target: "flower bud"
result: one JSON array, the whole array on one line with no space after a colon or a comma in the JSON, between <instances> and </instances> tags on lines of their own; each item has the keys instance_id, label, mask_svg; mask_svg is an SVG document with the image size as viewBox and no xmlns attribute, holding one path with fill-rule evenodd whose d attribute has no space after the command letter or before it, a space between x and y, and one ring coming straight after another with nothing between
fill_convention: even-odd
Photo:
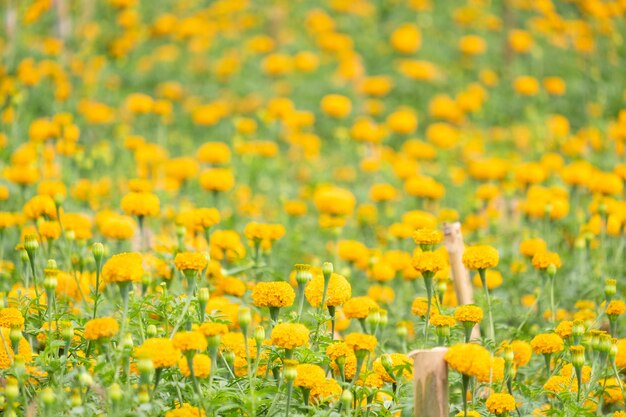
<instances>
[{"instance_id":1,"label":"flower bud","mask_svg":"<svg viewBox=\"0 0 626 417\"><path fill-rule=\"evenodd\" d=\"M548 264L547 272L549 277L553 277L556 275L557 269L556 265L552 264L550 264L549 266Z\"/></svg>"},{"instance_id":2,"label":"flower bud","mask_svg":"<svg viewBox=\"0 0 626 417\"><path fill-rule=\"evenodd\" d=\"M208 346L211 348L217 348L219 347L221 338L220 335L212 335L208 337L207 338Z\"/></svg>"},{"instance_id":3,"label":"flower bud","mask_svg":"<svg viewBox=\"0 0 626 417\"><path fill-rule=\"evenodd\" d=\"M103 244L99 242L97 242L92 245L92 252L94 259L95 260L97 264L101 261L104 255L105 250Z\"/></svg>"},{"instance_id":4,"label":"flower bud","mask_svg":"<svg viewBox=\"0 0 626 417\"><path fill-rule=\"evenodd\" d=\"M56 261L53 259L48 259L45 270L55 271L59 270L58 269Z\"/></svg>"},{"instance_id":5,"label":"flower bud","mask_svg":"<svg viewBox=\"0 0 626 417\"><path fill-rule=\"evenodd\" d=\"M611 336L605 333L600 336L600 338L599 351L605 353L609 353L613 344Z\"/></svg>"},{"instance_id":6,"label":"flower bud","mask_svg":"<svg viewBox=\"0 0 626 417\"><path fill-rule=\"evenodd\" d=\"M512 363L514 360L514 353L513 349L511 345L506 345L504 349L504 353L503 358L504 356L505 363Z\"/></svg>"},{"instance_id":7,"label":"flower bud","mask_svg":"<svg viewBox=\"0 0 626 417\"><path fill-rule=\"evenodd\" d=\"M442 338L446 338L450 336L451 332L450 326L446 325L442 326L435 326L435 332L438 337Z\"/></svg>"},{"instance_id":8,"label":"flower bud","mask_svg":"<svg viewBox=\"0 0 626 417\"><path fill-rule=\"evenodd\" d=\"M577 345L576 346L572 346L570 347L570 351L572 359L571 361L573 366L576 368L580 368L584 365L585 359L585 353L584 355L585 350L583 346Z\"/></svg>"},{"instance_id":9,"label":"flower bud","mask_svg":"<svg viewBox=\"0 0 626 417\"><path fill-rule=\"evenodd\" d=\"M67 230L69 231L65 231L65 236L68 241L74 241L76 238L76 234L74 230Z\"/></svg>"},{"instance_id":10,"label":"flower bud","mask_svg":"<svg viewBox=\"0 0 626 417\"><path fill-rule=\"evenodd\" d=\"M93 377L88 372L84 371L79 374L79 380L81 384L81 385L86 386L88 387L93 385L94 383Z\"/></svg>"},{"instance_id":11,"label":"flower bud","mask_svg":"<svg viewBox=\"0 0 626 417\"><path fill-rule=\"evenodd\" d=\"M35 235L26 235L24 243L24 247L29 256L29 257L38 249L39 245L39 244Z\"/></svg>"},{"instance_id":12,"label":"flower bud","mask_svg":"<svg viewBox=\"0 0 626 417\"><path fill-rule=\"evenodd\" d=\"M366 322L371 326L377 326L380 322L381 314L380 316L380 311L377 309L374 309L370 310L368 315L366 319Z\"/></svg>"},{"instance_id":13,"label":"flower bud","mask_svg":"<svg viewBox=\"0 0 626 417\"><path fill-rule=\"evenodd\" d=\"M54 403L56 398L53 388L47 387L42 391L41 395L43 403L47 405L50 405Z\"/></svg>"},{"instance_id":14,"label":"flower bud","mask_svg":"<svg viewBox=\"0 0 626 417\"><path fill-rule=\"evenodd\" d=\"M574 320L572 328L572 336L575 338L580 338L584 335L585 331L585 329L583 321L579 320Z\"/></svg>"},{"instance_id":15,"label":"flower bud","mask_svg":"<svg viewBox=\"0 0 626 417\"><path fill-rule=\"evenodd\" d=\"M393 362L391 356L388 354L384 354L380 356L381 362L381 363L388 375L392 376L393 374Z\"/></svg>"},{"instance_id":16,"label":"flower bud","mask_svg":"<svg viewBox=\"0 0 626 417\"><path fill-rule=\"evenodd\" d=\"M156 325L152 324L151 324L147 326L146 331L147 335L149 338L153 338L157 336L157 329Z\"/></svg>"},{"instance_id":17,"label":"flower bud","mask_svg":"<svg viewBox=\"0 0 626 417\"><path fill-rule=\"evenodd\" d=\"M179 225L177 226L176 227L176 234L177 238L181 239L184 238L186 231L186 229L184 225Z\"/></svg>"},{"instance_id":18,"label":"flower bud","mask_svg":"<svg viewBox=\"0 0 626 417\"><path fill-rule=\"evenodd\" d=\"M231 351L226 351L222 354L225 360L231 368L232 369L235 359L235 353Z\"/></svg>"},{"instance_id":19,"label":"flower bud","mask_svg":"<svg viewBox=\"0 0 626 417\"><path fill-rule=\"evenodd\" d=\"M607 299L609 300L615 295L617 290L616 287L616 280L614 279L606 279L605 283L604 292Z\"/></svg>"},{"instance_id":20,"label":"flower bud","mask_svg":"<svg viewBox=\"0 0 626 417\"><path fill-rule=\"evenodd\" d=\"M133 348L134 346L133 338L131 333L127 333L124 337L122 341L123 348L129 350Z\"/></svg>"},{"instance_id":21,"label":"flower bud","mask_svg":"<svg viewBox=\"0 0 626 417\"><path fill-rule=\"evenodd\" d=\"M253 336L256 342L257 342L257 346L260 346L261 344L265 339L266 335L265 328L262 326L257 326L254 331L254 335Z\"/></svg>"},{"instance_id":22,"label":"flower bud","mask_svg":"<svg viewBox=\"0 0 626 417\"><path fill-rule=\"evenodd\" d=\"M6 382L5 391L4 393L7 398L9 402L13 402L19 395L19 388L17 379L13 378L14 377L9 377Z\"/></svg>"},{"instance_id":23,"label":"flower bud","mask_svg":"<svg viewBox=\"0 0 626 417\"><path fill-rule=\"evenodd\" d=\"M296 282L300 285L306 284L307 282L311 280L312 276L311 272L310 271L310 265L304 264L296 264L295 266L296 274L295 279L296 277Z\"/></svg>"},{"instance_id":24,"label":"flower bud","mask_svg":"<svg viewBox=\"0 0 626 417\"><path fill-rule=\"evenodd\" d=\"M334 270L333 265L331 262L324 262L322 268L322 270L324 277L325 280L329 280Z\"/></svg>"},{"instance_id":25,"label":"flower bud","mask_svg":"<svg viewBox=\"0 0 626 417\"><path fill-rule=\"evenodd\" d=\"M341 396L341 401L345 409L348 410L350 409L354 400L354 398L352 392L348 389L344 389L344 390Z\"/></svg>"},{"instance_id":26,"label":"flower bud","mask_svg":"<svg viewBox=\"0 0 626 417\"><path fill-rule=\"evenodd\" d=\"M239 322L242 327L248 326L251 322L252 318L251 312L249 308L241 308L239 311L238 318Z\"/></svg>"},{"instance_id":27,"label":"flower bud","mask_svg":"<svg viewBox=\"0 0 626 417\"><path fill-rule=\"evenodd\" d=\"M205 304L208 302L210 295L209 289L207 287L203 287L199 289L198 292L197 296L200 303L204 303Z\"/></svg>"},{"instance_id":28,"label":"flower bud","mask_svg":"<svg viewBox=\"0 0 626 417\"><path fill-rule=\"evenodd\" d=\"M113 383L109 388L108 390L109 398L113 401L115 402L121 400L123 395L123 391L118 383Z\"/></svg>"},{"instance_id":29,"label":"flower bud","mask_svg":"<svg viewBox=\"0 0 626 417\"><path fill-rule=\"evenodd\" d=\"M612 340L611 338L611 347L609 352L609 356L612 360L615 359L616 356L618 352L617 339L613 338Z\"/></svg>"},{"instance_id":30,"label":"flower bud","mask_svg":"<svg viewBox=\"0 0 626 417\"><path fill-rule=\"evenodd\" d=\"M12 343L15 344L19 343L22 337L22 333L19 327L12 327L9 333L9 337Z\"/></svg>"},{"instance_id":31,"label":"flower bud","mask_svg":"<svg viewBox=\"0 0 626 417\"><path fill-rule=\"evenodd\" d=\"M142 357L138 359L137 364L137 368L141 374L151 374L154 370L154 365L152 359L148 357Z\"/></svg>"},{"instance_id":32,"label":"flower bud","mask_svg":"<svg viewBox=\"0 0 626 417\"><path fill-rule=\"evenodd\" d=\"M74 335L74 330L72 325L70 321L69 323L65 324L61 329L61 335L64 340L68 341L72 339Z\"/></svg>"},{"instance_id":33,"label":"flower bud","mask_svg":"<svg viewBox=\"0 0 626 417\"><path fill-rule=\"evenodd\" d=\"M387 310L381 309L380 312L380 318L379 325L384 326L386 326L388 323L388 314Z\"/></svg>"},{"instance_id":34,"label":"flower bud","mask_svg":"<svg viewBox=\"0 0 626 417\"><path fill-rule=\"evenodd\" d=\"M65 199L64 195L59 193L55 193L53 197L53 200L55 204L57 207L61 207Z\"/></svg>"},{"instance_id":35,"label":"flower bud","mask_svg":"<svg viewBox=\"0 0 626 417\"><path fill-rule=\"evenodd\" d=\"M20 251L20 260L24 263L28 262L29 258L29 256L26 250L25 249Z\"/></svg>"},{"instance_id":36,"label":"flower bud","mask_svg":"<svg viewBox=\"0 0 626 417\"><path fill-rule=\"evenodd\" d=\"M286 366L284 370L284 377L287 382L291 382L295 380L297 376L297 370L295 366Z\"/></svg>"},{"instance_id":37,"label":"flower bud","mask_svg":"<svg viewBox=\"0 0 626 417\"><path fill-rule=\"evenodd\" d=\"M408 330L406 326L402 325L398 325L396 328L396 335L401 338L406 338L408 335Z\"/></svg>"},{"instance_id":38,"label":"flower bud","mask_svg":"<svg viewBox=\"0 0 626 417\"><path fill-rule=\"evenodd\" d=\"M591 346L593 350L600 350L601 336L604 332L597 330L592 330L590 331L591 337Z\"/></svg>"},{"instance_id":39,"label":"flower bud","mask_svg":"<svg viewBox=\"0 0 626 417\"><path fill-rule=\"evenodd\" d=\"M138 394L138 399L141 404L147 404L149 401L150 403L150 396L145 386L142 386Z\"/></svg>"}]
</instances>

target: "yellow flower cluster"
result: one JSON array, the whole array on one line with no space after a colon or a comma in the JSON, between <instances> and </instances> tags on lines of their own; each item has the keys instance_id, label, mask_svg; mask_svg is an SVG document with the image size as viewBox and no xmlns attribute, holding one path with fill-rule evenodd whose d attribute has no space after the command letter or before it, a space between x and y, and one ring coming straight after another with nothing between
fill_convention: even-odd
<instances>
[{"instance_id":1,"label":"yellow flower cluster","mask_svg":"<svg viewBox=\"0 0 626 417\"><path fill-rule=\"evenodd\" d=\"M351 333L346 336L345 341L346 345L356 352L363 351L373 352L377 345L377 340L375 336L361 333Z\"/></svg>"},{"instance_id":2,"label":"yellow flower cluster","mask_svg":"<svg viewBox=\"0 0 626 417\"><path fill-rule=\"evenodd\" d=\"M464 265L471 270L483 270L497 266L499 261L499 255L497 250L491 246L483 245L478 245L472 246L466 248L463 254L462 260Z\"/></svg>"},{"instance_id":3,"label":"yellow flower cluster","mask_svg":"<svg viewBox=\"0 0 626 417\"><path fill-rule=\"evenodd\" d=\"M493 393L487 398L486 405L488 410L496 415L500 415L516 410L516 403L514 397L509 394L505 393Z\"/></svg>"},{"instance_id":4,"label":"yellow flower cluster","mask_svg":"<svg viewBox=\"0 0 626 417\"><path fill-rule=\"evenodd\" d=\"M553 333L544 333L536 335L531 341L530 344L533 350L537 354L550 354L559 352L563 350L564 344L562 339L557 334Z\"/></svg>"},{"instance_id":5,"label":"yellow flower cluster","mask_svg":"<svg viewBox=\"0 0 626 417\"><path fill-rule=\"evenodd\" d=\"M205 254L198 252L181 252L175 255L174 263L177 269L184 272L187 271L202 271L207 265L207 258Z\"/></svg>"},{"instance_id":6,"label":"yellow flower cluster","mask_svg":"<svg viewBox=\"0 0 626 417\"><path fill-rule=\"evenodd\" d=\"M275 346L289 350L307 345L309 341L309 331L307 327L299 323L280 323L273 328L271 335L271 343Z\"/></svg>"},{"instance_id":7,"label":"yellow flower cluster","mask_svg":"<svg viewBox=\"0 0 626 417\"><path fill-rule=\"evenodd\" d=\"M111 284L115 283L136 282L140 282L144 273L142 258L140 254L132 252L133 253L122 253L112 256L104 265L102 272L102 276L105 282Z\"/></svg>"},{"instance_id":8,"label":"yellow flower cluster","mask_svg":"<svg viewBox=\"0 0 626 417\"><path fill-rule=\"evenodd\" d=\"M464 305L457 308L454 313L454 317L458 322L479 323L483 318L483 310L479 306L473 305Z\"/></svg>"},{"instance_id":9,"label":"yellow flower cluster","mask_svg":"<svg viewBox=\"0 0 626 417\"><path fill-rule=\"evenodd\" d=\"M452 345L445 355L445 360L451 368L462 374L469 376L478 376L483 372L484 368L489 366L491 359L490 353L486 349L479 345L471 343Z\"/></svg>"},{"instance_id":10,"label":"yellow flower cluster","mask_svg":"<svg viewBox=\"0 0 626 417\"><path fill-rule=\"evenodd\" d=\"M148 358L152 360L153 366L157 369L173 367L177 364L181 356L180 351L174 348L174 346L171 340L167 338L148 338L139 346L134 349L134 356L137 358Z\"/></svg>"},{"instance_id":11,"label":"yellow flower cluster","mask_svg":"<svg viewBox=\"0 0 626 417\"><path fill-rule=\"evenodd\" d=\"M329 281L326 295L325 306L330 306L335 307L343 305L352 296L352 288L348 280L343 276L336 273L332 273ZM308 302L314 307L318 307L322 301L324 286L324 278L321 271L314 271L312 279L307 284L305 288L305 296Z\"/></svg>"},{"instance_id":12,"label":"yellow flower cluster","mask_svg":"<svg viewBox=\"0 0 626 417\"><path fill-rule=\"evenodd\" d=\"M116 319L109 317L103 317L90 320L85 324L84 331L84 335L85 339L94 341L111 338L117 334L119 330L119 325Z\"/></svg>"},{"instance_id":13,"label":"yellow flower cluster","mask_svg":"<svg viewBox=\"0 0 626 417\"><path fill-rule=\"evenodd\" d=\"M196 331L180 331L173 335L172 341L174 348L184 353L192 351L203 351L207 349L208 343L203 333Z\"/></svg>"}]
</instances>

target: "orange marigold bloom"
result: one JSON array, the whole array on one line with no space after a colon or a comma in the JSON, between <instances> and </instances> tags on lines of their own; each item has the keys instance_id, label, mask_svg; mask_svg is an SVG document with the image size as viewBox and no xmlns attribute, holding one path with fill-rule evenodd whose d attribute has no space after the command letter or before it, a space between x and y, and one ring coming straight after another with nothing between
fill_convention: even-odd
<instances>
[{"instance_id":1,"label":"orange marigold bloom","mask_svg":"<svg viewBox=\"0 0 626 417\"><path fill-rule=\"evenodd\" d=\"M297 375L294 381L294 386L310 390L320 383L324 382L326 372L320 366L312 364L300 364L296 366Z\"/></svg>"},{"instance_id":2,"label":"orange marigold bloom","mask_svg":"<svg viewBox=\"0 0 626 417\"><path fill-rule=\"evenodd\" d=\"M203 351L207 349L208 343L203 333L196 331L181 331L176 333L172 339L172 341L174 348L179 350L184 353L190 351Z\"/></svg>"},{"instance_id":3,"label":"orange marigold bloom","mask_svg":"<svg viewBox=\"0 0 626 417\"><path fill-rule=\"evenodd\" d=\"M414 254L412 261L412 264L415 270L423 274L426 273L435 273L442 270L447 266L447 262L445 258L440 251L419 251Z\"/></svg>"},{"instance_id":4,"label":"orange marigold bloom","mask_svg":"<svg viewBox=\"0 0 626 417\"><path fill-rule=\"evenodd\" d=\"M193 356L193 368L195 377L202 379L206 378L210 375L211 367L211 361L209 356L202 353L198 353ZM181 357L178 362L178 366L183 376L188 377L191 375L187 358L185 357Z\"/></svg>"},{"instance_id":5,"label":"orange marigold bloom","mask_svg":"<svg viewBox=\"0 0 626 417\"><path fill-rule=\"evenodd\" d=\"M467 247L465 250L462 259L464 264L468 269L475 270L488 269L497 266L499 261L499 255L496 249L487 245L478 245Z\"/></svg>"},{"instance_id":6,"label":"orange marigold bloom","mask_svg":"<svg viewBox=\"0 0 626 417\"><path fill-rule=\"evenodd\" d=\"M124 196L121 202L121 207L124 212L129 215L133 215L141 217L158 215L160 210L160 203L159 199L155 194L148 192L130 192Z\"/></svg>"},{"instance_id":7,"label":"orange marigold bloom","mask_svg":"<svg viewBox=\"0 0 626 417\"><path fill-rule=\"evenodd\" d=\"M309 341L309 330L303 324L297 323L280 323L273 328L271 335L271 343L279 348L292 349L307 345Z\"/></svg>"},{"instance_id":8,"label":"orange marigold bloom","mask_svg":"<svg viewBox=\"0 0 626 417\"><path fill-rule=\"evenodd\" d=\"M21 312L17 308L11 307L0 309L0 327L7 328L13 328L24 329L25 320Z\"/></svg>"},{"instance_id":9,"label":"orange marigold bloom","mask_svg":"<svg viewBox=\"0 0 626 417\"><path fill-rule=\"evenodd\" d=\"M455 325L456 321L454 317L446 315L438 314L433 314L430 319L430 322L433 326L438 327L444 327L446 326L451 327Z\"/></svg>"},{"instance_id":10,"label":"orange marigold bloom","mask_svg":"<svg viewBox=\"0 0 626 417\"><path fill-rule=\"evenodd\" d=\"M56 219L57 216L56 211L56 205L54 201L51 196L45 195L36 195L23 205L23 212L26 217L30 219L35 220L41 217L45 217L51 219Z\"/></svg>"},{"instance_id":11,"label":"orange marigold bloom","mask_svg":"<svg viewBox=\"0 0 626 417\"><path fill-rule=\"evenodd\" d=\"M346 336L345 341L346 345L352 349L356 352L361 351L366 351L373 352L377 345L377 341L376 336L359 333L351 333Z\"/></svg>"},{"instance_id":12,"label":"orange marigold bloom","mask_svg":"<svg viewBox=\"0 0 626 417\"><path fill-rule=\"evenodd\" d=\"M332 272L328 285L325 303L325 307L330 306L335 307L343 305L352 296L352 287L346 278L341 275ZM322 300L324 285L324 279L321 271L313 271L313 277L307 284L305 288L305 296L308 302L314 307L319 307Z\"/></svg>"},{"instance_id":13,"label":"orange marigold bloom","mask_svg":"<svg viewBox=\"0 0 626 417\"><path fill-rule=\"evenodd\" d=\"M483 318L483 311L481 307L474 305L464 305L457 308L454 313L454 318L458 321L462 322L479 323Z\"/></svg>"},{"instance_id":14,"label":"orange marigold bloom","mask_svg":"<svg viewBox=\"0 0 626 417\"><path fill-rule=\"evenodd\" d=\"M202 188L208 191L219 192L225 192L231 190L235 184L235 179L233 173L230 169L222 168L211 168L204 171L200 176L200 184Z\"/></svg>"},{"instance_id":15,"label":"orange marigold bloom","mask_svg":"<svg viewBox=\"0 0 626 417\"><path fill-rule=\"evenodd\" d=\"M274 282L260 282L256 284L252 292L252 299L256 307L274 307L278 308L283 307L288 307L292 305L295 299L295 293L292 286L288 283L283 281L278 281Z\"/></svg>"},{"instance_id":16,"label":"orange marigold bloom","mask_svg":"<svg viewBox=\"0 0 626 417\"><path fill-rule=\"evenodd\" d=\"M206 414L204 410L194 407L187 403L184 404L175 409L166 412L164 417L205 417Z\"/></svg>"},{"instance_id":17,"label":"orange marigold bloom","mask_svg":"<svg viewBox=\"0 0 626 417\"><path fill-rule=\"evenodd\" d=\"M538 238L533 238L529 239L526 239L521 242L519 248L521 254L527 257L532 258L535 254L539 252L543 252L547 251L547 244L544 239Z\"/></svg>"},{"instance_id":18,"label":"orange marigold bloom","mask_svg":"<svg viewBox=\"0 0 626 417\"><path fill-rule=\"evenodd\" d=\"M111 317L104 317L90 320L85 324L84 331L84 337L88 340L98 340L103 339L110 338L117 334L119 330L119 326L118 321Z\"/></svg>"},{"instance_id":19,"label":"orange marigold bloom","mask_svg":"<svg viewBox=\"0 0 626 417\"><path fill-rule=\"evenodd\" d=\"M443 233L437 230L422 228L420 228L413 233L413 238L416 244L421 245L433 245L437 244L441 242L443 238Z\"/></svg>"},{"instance_id":20,"label":"orange marigold bloom","mask_svg":"<svg viewBox=\"0 0 626 417\"><path fill-rule=\"evenodd\" d=\"M488 398L486 402L487 409L493 414L500 415L516 410L516 402L514 397L509 394L505 393L492 393Z\"/></svg>"},{"instance_id":21,"label":"orange marigold bloom","mask_svg":"<svg viewBox=\"0 0 626 417\"><path fill-rule=\"evenodd\" d=\"M181 252L176 255L174 262L177 269L181 271L201 271L206 267L208 262L205 254L198 252Z\"/></svg>"},{"instance_id":22,"label":"orange marigold bloom","mask_svg":"<svg viewBox=\"0 0 626 417\"><path fill-rule=\"evenodd\" d=\"M154 368L159 369L172 367L176 365L181 355L179 350L174 348L174 346L171 340L167 338L150 338L145 340L142 344L134 349L134 356L137 358L151 358Z\"/></svg>"},{"instance_id":23,"label":"orange marigold bloom","mask_svg":"<svg viewBox=\"0 0 626 417\"><path fill-rule=\"evenodd\" d=\"M543 251L535 253L532 259L532 263L535 268L541 270L546 270L550 265L554 265L556 268L560 268L562 264L561 263L561 259L559 255L555 252Z\"/></svg>"},{"instance_id":24,"label":"orange marigold bloom","mask_svg":"<svg viewBox=\"0 0 626 417\"><path fill-rule=\"evenodd\" d=\"M131 253L122 253L112 256L105 264L102 270L102 275L104 282L109 283L140 282L144 273L141 255L138 253L133 252Z\"/></svg>"},{"instance_id":25,"label":"orange marigold bloom","mask_svg":"<svg viewBox=\"0 0 626 417\"><path fill-rule=\"evenodd\" d=\"M609 317L622 315L626 310L626 305L623 300L611 300L606 308L606 313Z\"/></svg>"},{"instance_id":26,"label":"orange marigold bloom","mask_svg":"<svg viewBox=\"0 0 626 417\"><path fill-rule=\"evenodd\" d=\"M451 368L462 374L470 376L477 376L480 374L482 367L490 362L490 353L483 347L479 345L471 343L455 344L447 351L444 358Z\"/></svg>"},{"instance_id":27,"label":"orange marigold bloom","mask_svg":"<svg viewBox=\"0 0 626 417\"><path fill-rule=\"evenodd\" d=\"M536 336L531 340L530 344L533 350L537 354L549 354L556 353L562 351L564 346L563 339L554 333L543 333Z\"/></svg>"},{"instance_id":28,"label":"orange marigold bloom","mask_svg":"<svg viewBox=\"0 0 626 417\"><path fill-rule=\"evenodd\" d=\"M370 297L364 296L360 297L354 297L347 300L343 306L343 311L346 318L350 319L354 318L359 319L365 319L369 314L371 310L379 310L380 308L378 304L373 300Z\"/></svg>"}]
</instances>

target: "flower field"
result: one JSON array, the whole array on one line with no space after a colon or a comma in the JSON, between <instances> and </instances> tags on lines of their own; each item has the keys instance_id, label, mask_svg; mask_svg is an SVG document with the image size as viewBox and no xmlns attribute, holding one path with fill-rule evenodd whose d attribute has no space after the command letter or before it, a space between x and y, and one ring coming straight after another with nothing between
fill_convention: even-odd
<instances>
[{"instance_id":1,"label":"flower field","mask_svg":"<svg viewBox=\"0 0 626 417\"><path fill-rule=\"evenodd\" d=\"M426 417L459 416L625 416L626 350L626 95L626 0L25 0L0 3L0 408L2 416L144 416L187 417L213 416ZM438 413L416 400L422 378L435 378L449 389ZM434 377L415 358L442 349L442 373Z\"/></svg>"}]
</instances>

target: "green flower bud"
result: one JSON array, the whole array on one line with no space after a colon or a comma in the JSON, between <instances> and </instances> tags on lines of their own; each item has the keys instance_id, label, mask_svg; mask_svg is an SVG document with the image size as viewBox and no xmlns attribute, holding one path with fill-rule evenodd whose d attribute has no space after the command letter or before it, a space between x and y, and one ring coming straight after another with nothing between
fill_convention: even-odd
<instances>
[{"instance_id":1,"label":"green flower bud","mask_svg":"<svg viewBox=\"0 0 626 417\"><path fill-rule=\"evenodd\" d=\"M208 302L210 295L209 289L207 287L203 287L198 290L198 293L197 298L198 296L198 301L205 304Z\"/></svg>"},{"instance_id":2,"label":"green flower bud","mask_svg":"<svg viewBox=\"0 0 626 417\"><path fill-rule=\"evenodd\" d=\"M104 255L105 251L104 245L99 242L97 242L92 245L92 253L94 258L96 262L97 263L101 261Z\"/></svg>"},{"instance_id":3,"label":"green flower bud","mask_svg":"<svg viewBox=\"0 0 626 417\"><path fill-rule=\"evenodd\" d=\"M249 308L241 308L239 311L238 318L239 322L242 327L244 326L248 326L251 322L252 318L251 312Z\"/></svg>"},{"instance_id":4,"label":"green flower bud","mask_svg":"<svg viewBox=\"0 0 626 417\"><path fill-rule=\"evenodd\" d=\"M109 387L108 391L109 397L112 401L116 402L122 399L123 393L121 388L119 384L118 383L114 383Z\"/></svg>"},{"instance_id":5,"label":"green flower bud","mask_svg":"<svg viewBox=\"0 0 626 417\"><path fill-rule=\"evenodd\" d=\"M39 244L37 239L35 235L26 235L24 243L24 247L29 256L29 257L39 248Z\"/></svg>"},{"instance_id":6,"label":"green flower bud","mask_svg":"<svg viewBox=\"0 0 626 417\"><path fill-rule=\"evenodd\" d=\"M53 389L49 387L47 387L42 391L41 396L44 404L49 405L53 404L56 400L56 396Z\"/></svg>"},{"instance_id":7,"label":"green flower bud","mask_svg":"<svg viewBox=\"0 0 626 417\"><path fill-rule=\"evenodd\" d=\"M146 333L149 338L153 338L157 336L157 327L153 324L149 324L146 329Z\"/></svg>"},{"instance_id":8,"label":"green flower bud","mask_svg":"<svg viewBox=\"0 0 626 417\"><path fill-rule=\"evenodd\" d=\"M322 270L324 277L325 280L328 280L332 274L334 270L333 265L331 262L324 262L323 267L322 265Z\"/></svg>"}]
</instances>

